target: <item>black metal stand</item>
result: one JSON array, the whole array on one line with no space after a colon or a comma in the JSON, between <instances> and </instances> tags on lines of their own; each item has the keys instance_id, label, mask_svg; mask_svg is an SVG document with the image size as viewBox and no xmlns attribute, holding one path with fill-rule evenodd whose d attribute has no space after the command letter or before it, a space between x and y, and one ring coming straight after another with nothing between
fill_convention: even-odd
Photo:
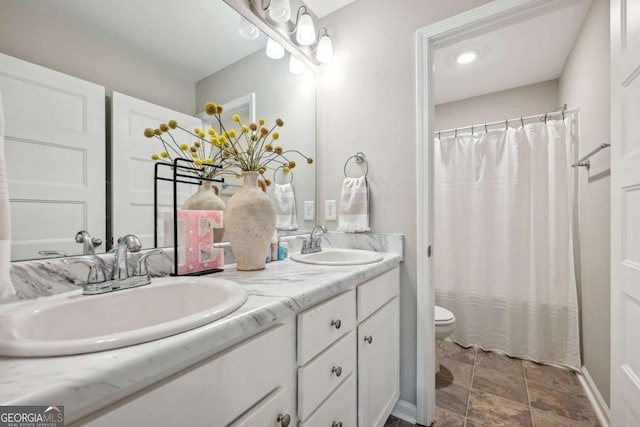
<instances>
[{"instance_id":1,"label":"black metal stand","mask_svg":"<svg viewBox=\"0 0 640 427\"><path fill-rule=\"evenodd\" d=\"M172 182L173 197L173 237L174 259L174 270L171 276L198 276L223 271L222 269L217 268L190 273L178 274L178 229L177 212L178 208L177 203L177 184L180 183L192 185L201 185L201 181L208 181L224 183L224 178L210 178L195 176L192 174L185 174L185 171L198 171L203 172L209 168L220 169L219 165L204 165L200 168L193 167L194 161L177 157L172 163L156 162L154 169L154 248L158 248L158 181L163 181ZM169 167L172 172L172 178L167 178L159 176L159 167ZM184 162L184 165L179 164Z\"/></svg>"}]
</instances>

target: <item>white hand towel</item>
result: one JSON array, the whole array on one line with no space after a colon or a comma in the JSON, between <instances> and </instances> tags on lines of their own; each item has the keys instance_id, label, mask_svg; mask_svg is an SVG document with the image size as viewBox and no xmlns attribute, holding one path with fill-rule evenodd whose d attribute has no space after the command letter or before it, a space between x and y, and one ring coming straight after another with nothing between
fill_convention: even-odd
<instances>
[{"instance_id":1,"label":"white hand towel","mask_svg":"<svg viewBox=\"0 0 640 427\"><path fill-rule=\"evenodd\" d=\"M274 204L276 211L276 228L279 230L294 230L298 229L296 213L296 202L293 188L291 183L287 183L285 184L275 184L274 195Z\"/></svg>"},{"instance_id":2,"label":"white hand towel","mask_svg":"<svg viewBox=\"0 0 640 427\"><path fill-rule=\"evenodd\" d=\"M339 212L339 219L338 230L346 232L362 232L370 230L369 223L369 202L368 187L366 177L363 176L358 178L345 178L343 184Z\"/></svg>"},{"instance_id":3,"label":"white hand towel","mask_svg":"<svg viewBox=\"0 0 640 427\"><path fill-rule=\"evenodd\" d=\"M2 107L2 99L0 93L0 299L15 295L15 290L11 282L10 276L11 256L11 227L9 201L8 186L4 148L4 131L5 125Z\"/></svg>"}]
</instances>

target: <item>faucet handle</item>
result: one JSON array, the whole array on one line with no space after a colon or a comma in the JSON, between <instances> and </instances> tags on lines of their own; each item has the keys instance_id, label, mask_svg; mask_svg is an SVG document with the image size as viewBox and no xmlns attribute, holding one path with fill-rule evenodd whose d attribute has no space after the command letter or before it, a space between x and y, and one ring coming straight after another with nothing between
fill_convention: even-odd
<instances>
[{"instance_id":1,"label":"faucet handle","mask_svg":"<svg viewBox=\"0 0 640 427\"><path fill-rule=\"evenodd\" d=\"M106 281L107 272L107 264L100 258L96 256L85 256L79 257L66 259L62 260L64 263L69 264L81 263L87 265L89 268L89 272L87 278L87 284L101 283Z\"/></svg>"},{"instance_id":2,"label":"faucet handle","mask_svg":"<svg viewBox=\"0 0 640 427\"><path fill-rule=\"evenodd\" d=\"M132 234L128 234L121 237L117 240L118 245L126 245L126 248L131 252L139 252L142 248L142 244L139 238Z\"/></svg>"},{"instance_id":3,"label":"faucet handle","mask_svg":"<svg viewBox=\"0 0 640 427\"><path fill-rule=\"evenodd\" d=\"M163 250L157 249L148 252L142 255L139 259L134 270L133 276L149 276L147 262L147 257L154 255L159 255L163 254Z\"/></svg>"}]
</instances>

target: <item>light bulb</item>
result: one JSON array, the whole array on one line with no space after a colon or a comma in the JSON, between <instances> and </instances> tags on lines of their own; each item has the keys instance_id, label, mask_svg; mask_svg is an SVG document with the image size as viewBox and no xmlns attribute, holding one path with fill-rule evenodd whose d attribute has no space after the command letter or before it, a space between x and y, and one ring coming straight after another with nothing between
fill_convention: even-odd
<instances>
[{"instance_id":1,"label":"light bulb","mask_svg":"<svg viewBox=\"0 0 640 427\"><path fill-rule=\"evenodd\" d=\"M296 39L297 43L301 45L306 46L312 45L315 41L315 27L313 21L311 17L308 13L303 13L298 20L296 34Z\"/></svg>"},{"instance_id":2,"label":"light bulb","mask_svg":"<svg viewBox=\"0 0 640 427\"><path fill-rule=\"evenodd\" d=\"M261 34L258 28L250 22L243 18L242 17L238 28L238 32L241 37L248 40L254 40Z\"/></svg>"},{"instance_id":3,"label":"light bulb","mask_svg":"<svg viewBox=\"0 0 640 427\"><path fill-rule=\"evenodd\" d=\"M289 0L271 0L271 2L268 10L268 14L271 19L276 22L281 23L289 21L291 14L291 9Z\"/></svg>"},{"instance_id":4,"label":"light bulb","mask_svg":"<svg viewBox=\"0 0 640 427\"><path fill-rule=\"evenodd\" d=\"M476 60L477 56L477 52L473 50L469 50L471 51L465 51L458 54L456 58L456 62L461 65L468 64Z\"/></svg>"},{"instance_id":5,"label":"light bulb","mask_svg":"<svg viewBox=\"0 0 640 427\"><path fill-rule=\"evenodd\" d=\"M320 39L317 46L316 54L316 58L320 63L327 64L332 61L333 53L332 42L330 37L325 34Z\"/></svg>"},{"instance_id":6,"label":"light bulb","mask_svg":"<svg viewBox=\"0 0 640 427\"><path fill-rule=\"evenodd\" d=\"M266 49L266 54L268 58L275 59L280 59L284 57L285 53L283 46L276 42L272 38L268 38Z\"/></svg>"},{"instance_id":7,"label":"light bulb","mask_svg":"<svg viewBox=\"0 0 640 427\"><path fill-rule=\"evenodd\" d=\"M289 67L289 71L293 74L301 74L305 72L306 68L306 66L302 62L292 55L290 56Z\"/></svg>"}]
</instances>

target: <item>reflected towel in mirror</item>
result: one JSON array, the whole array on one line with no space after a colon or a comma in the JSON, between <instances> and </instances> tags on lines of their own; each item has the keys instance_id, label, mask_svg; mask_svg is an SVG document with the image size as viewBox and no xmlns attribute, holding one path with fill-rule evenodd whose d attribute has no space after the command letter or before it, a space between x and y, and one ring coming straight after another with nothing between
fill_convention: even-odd
<instances>
[{"instance_id":1,"label":"reflected towel in mirror","mask_svg":"<svg viewBox=\"0 0 640 427\"><path fill-rule=\"evenodd\" d=\"M351 232L361 232L370 231L369 222L369 203L368 186L365 175L357 178L348 177L344 179L339 210L339 218L338 231Z\"/></svg>"},{"instance_id":2,"label":"reflected towel in mirror","mask_svg":"<svg viewBox=\"0 0 640 427\"><path fill-rule=\"evenodd\" d=\"M2 99L0 93L0 299L15 295L15 290L11 282L10 275L11 233L11 228L8 187L4 146L4 140L5 124L2 106Z\"/></svg>"},{"instance_id":3,"label":"reflected towel in mirror","mask_svg":"<svg viewBox=\"0 0 640 427\"><path fill-rule=\"evenodd\" d=\"M291 183L281 184L276 183L274 191L274 204L276 211L276 228L279 230L294 230L298 229L296 213L296 202L293 187Z\"/></svg>"}]
</instances>

